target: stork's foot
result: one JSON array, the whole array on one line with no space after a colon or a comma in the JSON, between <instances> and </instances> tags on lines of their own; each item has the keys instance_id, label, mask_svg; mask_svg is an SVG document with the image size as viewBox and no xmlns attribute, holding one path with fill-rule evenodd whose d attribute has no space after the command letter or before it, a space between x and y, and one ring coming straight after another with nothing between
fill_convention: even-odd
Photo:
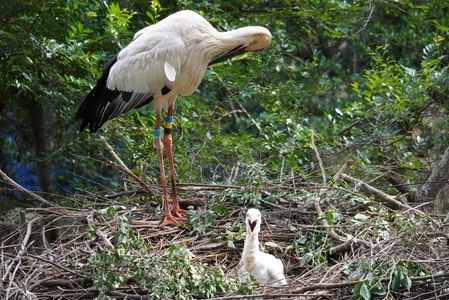
<instances>
[{"instance_id":1,"label":"stork's foot","mask_svg":"<svg viewBox=\"0 0 449 300\"><path fill-rule=\"evenodd\" d=\"M171 214L166 214L163 221L160 225L160 227L163 227L169 225L174 225L179 223L183 221L176 217L175 217Z\"/></svg>"},{"instance_id":2,"label":"stork's foot","mask_svg":"<svg viewBox=\"0 0 449 300\"><path fill-rule=\"evenodd\" d=\"M179 207L177 208L173 208L171 209L171 213L178 218L183 220L187 220L186 219L184 216L189 212L187 210L181 209Z\"/></svg>"}]
</instances>

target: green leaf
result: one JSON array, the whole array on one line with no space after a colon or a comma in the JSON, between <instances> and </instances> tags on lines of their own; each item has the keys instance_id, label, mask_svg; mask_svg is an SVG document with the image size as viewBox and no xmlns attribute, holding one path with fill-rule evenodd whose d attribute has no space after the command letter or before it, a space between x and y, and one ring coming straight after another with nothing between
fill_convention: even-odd
<instances>
[{"instance_id":1,"label":"green leaf","mask_svg":"<svg viewBox=\"0 0 449 300\"><path fill-rule=\"evenodd\" d=\"M226 247L229 249L235 249L235 246L233 241L232 240L228 240L226 244Z\"/></svg>"},{"instance_id":2,"label":"green leaf","mask_svg":"<svg viewBox=\"0 0 449 300\"><path fill-rule=\"evenodd\" d=\"M106 209L106 211L107 215L112 218L113 217L116 215L116 209L114 207L110 206Z\"/></svg>"},{"instance_id":3,"label":"green leaf","mask_svg":"<svg viewBox=\"0 0 449 300\"><path fill-rule=\"evenodd\" d=\"M394 275L391 285L391 287L393 291L397 291L398 290L400 285L400 281L398 272L397 271Z\"/></svg>"},{"instance_id":4,"label":"green leaf","mask_svg":"<svg viewBox=\"0 0 449 300\"><path fill-rule=\"evenodd\" d=\"M357 213L354 217L355 220L361 221L365 221L369 219L370 217L366 215L361 213Z\"/></svg>"},{"instance_id":5,"label":"green leaf","mask_svg":"<svg viewBox=\"0 0 449 300\"><path fill-rule=\"evenodd\" d=\"M311 262L313 258L313 254L311 253L308 253L304 254L301 258L300 262L300 266L303 266Z\"/></svg>"},{"instance_id":6,"label":"green leaf","mask_svg":"<svg viewBox=\"0 0 449 300\"><path fill-rule=\"evenodd\" d=\"M334 213L331 211L329 210L325 212L325 217L327 221L329 224L333 224L334 222Z\"/></svg>"},{"instance_id":7,"label":"green leaf","mask_svg":"<svg viewBox=\"0 0 449 300\"><path fill-rule=\"evenodd\" d=\"M370 300L371 298L371 293L369 288L367 284L365 283L364 282L360 288L360 296L365 300Z\"/></svg>"},{"instance_id":8,"label":"green leaf","mask_svg":"<svg viewBox=\"0 0 449 300\"><path fill-rule=\"evenodd\" d=\"M409 292L412 286L412 282L409 276L407 275L405 275L403 281L402 279L402 284Z\"/></svg>"}]
</instances>

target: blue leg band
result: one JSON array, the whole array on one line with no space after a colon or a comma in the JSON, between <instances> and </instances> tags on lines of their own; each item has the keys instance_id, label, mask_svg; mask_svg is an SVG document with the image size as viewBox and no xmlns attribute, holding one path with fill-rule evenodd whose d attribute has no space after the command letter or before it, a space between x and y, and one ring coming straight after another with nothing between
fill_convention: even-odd
<instances>
[{"instance_id":1,"label":"blue leg band","mask_svg":"<svg viewBox=\"0 0 449 300\"><path fill-rule=\"evenodd\" d=\"M156 138L159 138L160 140L162 132L161 128L155 128L154 131L154 138L158 139Z\"/></svg>"}]
</instances>

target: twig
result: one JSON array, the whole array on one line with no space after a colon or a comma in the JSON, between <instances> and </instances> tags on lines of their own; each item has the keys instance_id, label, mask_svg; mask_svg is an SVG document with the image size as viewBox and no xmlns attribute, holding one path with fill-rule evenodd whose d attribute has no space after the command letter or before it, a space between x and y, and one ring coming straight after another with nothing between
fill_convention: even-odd
<instances>
[{"instance_id":1,"label":"twig","mask_svg":"<svg viewBox=\"0 0 449 300\"><path fill-rule=\"evenodd\" d=\"M370 11L368 17L365 21L362 27L353 34L356 35L358 34L365 29L371 19L374 9L375 6L371 0L370 3Z\"/></svg>"},{"instance_id":2,"label":"twig","mask_svg":"<svg viewBox=\"0 0 449 300\"><path fill-rule=\"evenodd\" d=\"M439 224L432 218L428 215L422 211L412 207L397 200L392 196L385 193L362 181L344 173L342 173L341 178L347 182L355 185L360 188L367 193L371 194L391 204L397 208L403 208L414 212L420 215L431 222L431 223L439 228Z\"/></svg>"},{"instance_id":3,"label":"twig","mask_svg":"<svg viewBox=\"0 0 449 300\"><path fill-rule=\"evenodd\" d=\"M281 293L277 294L273 293L268 293L264 294L243 295L237 296L226 296L222 297L210 298L207 300L232 300L253 299L266 299L287 298L311 299L315 298L320 299L327 295L323 294L307 294L291 293L293 294Z\"/></svg>"},{"instance_id":4,"label":"twig","mask_svg":"<svg viewBox=\"0 0 449 300\"><path fill-rule=\"evenodd\" d=\"M243 186L237 185L219 184L213 184L195 183L176 183L178 184L176 185L190 187L188 186L201 187L212 188L216 189L220 188L229 189L227 188L238 189L242 189L245 187Z\"/></svg>"},{"instance_id":5,"label":"twig","mask_svg":"<svg viewBox=\"0 0 449 300\"><path fill-rule=\"evenodd\" d=\"M124 163L116 153L112 147L107 141L107 140L104 136L100 136L99 138L103 143L108 151L122 168L126 170L131 173L133 172L124 164Z\"/></svg>"},{"instance_id":6,"label":"twig","mask_svg":"<svg viewBox=\"0 0 449 300\"><path fill-rule=\"evenodd\" d=\"M156 198L153 192L147 184L141 179L126 167L125 168L118 164L104 157L101 151L96 151L96 157L101 161L108 165L128 175L136 181L148 194L152 200L156 200Z\"/></svg>"},{"instance_id":7,"label":"twig","mask_svg":"<svg viewBox=\"0 0 449 300\"><path fill-rule=\"evenodd\" d=\"M314 134L314 130L312 128L311 135L311 144L314 151L319 164L320 169L322 174L322 181L323 187L326 187L327 185L327 181L325 172L321 158L318 150L315 144Z\"/></svg>"},{"instance_id":8,"label":"twig","mask_svg":"<svg viewBox=\"0 0 449 300\"><path fill-rule=\"evenodd\" d=\"M351 162L352 161L346 161L342 167L337 172L333 177L333 180L336 181L340 179L342 173L346 172L346 171L348 167Z\"/></svg>"},{"instance_id":9,"label":"twig","mask_svg":"<svg viewBox=\"0 0 449 300\"><path fill-rule=\"evenodd\" d=\"M334 239L339 241L343 243L343 244L332 247L329 251L330 256L338 254L349 250L354 243L367 246L372 247L371 243L367 242L367 241L355 239L354 237L350 236L346 238L340 235L332 229L324 215L320 205L321 198L321 194L324 192L324 188L328 187L324 168L318 149L315 144L314 136L314 132L312 129L311 136L311 144L314 151L320 167L322 175L322 181L323 189L320 190L319 195L315 199L314 205L319 217L322 221L322 223L329 235ZM340 170L334 176L334 178L338 178L342 174L343 170L347 168L348 162L346 162Z\"/></svg>"},{"instance_id":10,"label":"twig","mask_svg":"<svg viewBox=\"0 0 449 300\"><path fill-rule=\"evenodd\" d=\"M27 228L26 233L21 245L21 248L14 259L11 262L8 266L4 275L2 278L2 281L5 281L14 263L16 263L16 266L13 272L10 276L9 281L9 285L6 294L6 299L8 299L12 284L13 284L14 280L14 278L21 263L22 256L25 252L28 246L28 241L31 235L32 231L32 227L34 222L40 218L36 217L27 223Z\"/></svg>"},{"instance_id":11,"label":"twig","mask_svg":"<svg viewBox=\"0 0 449 300\"><path fill-rule=\"evenodd\" d=\"M51 207L55 206L55 205L38 195L26 189L20 185L8 176L1 169L0 171L0 176L4 181L4 182L13 187L17 190L24 193L29 196L33 199L38 201L47 206L51 206Z\"/></svg>"},{"instance_id":12,"label":"twig","mask_svg":"<svg viewBox=\"0 0 449 300\"><path fill-rule=\"evenodd\" d=\"M240 102L241 101L236 100L236 102L239 106L240 108L246 116L250 119L253 124L258 130L261 135L267 140L269 140L269 139L268 135L264 133L260 125L251 115L246 109Z\"/></svg>"},{"instance_id":13,"label":"twig","mask_svg":"<svg viewBox=\"0 0 449 300\"><path fill-rule=\"evenodd\" d=\"M38 260L43 261L52 265L56 267L72 274L80 277L86 279L90 279L90 278L83 275L72 270L68 268L58 264L52 261L46 259L40 256L38 256L31 254L29 254L27 255Z\"/></svg>"},{"instance_id":14,"label":"twig","mask_svg":"<svg viewBox=\"0 0 449 300\"><path fill-rule=\"evenodd\" d=\"M106 246L112 249L115 248L107 237L107 235L99 228L95 228L95 234L101 239L102 239ZM89 226L94 226L94 211L91 211L86 217Z\"/></svg>"},{"instance_id":15,"label":"twig","mask_svg":"<svg viewBox=\"0 0 449 300\"><path fill-rule=\"evenodd\" d=\"M322 219L322 223L331 237L341 242L346 243L348 240L344 237L335 232L330 226L327 220L324 216L324 214L320 206L321 197L319 196L318 195L315 199L314 206L315 204L315 210L317 211L318 215L318 217Z\"/></svg>"}]
</instances>

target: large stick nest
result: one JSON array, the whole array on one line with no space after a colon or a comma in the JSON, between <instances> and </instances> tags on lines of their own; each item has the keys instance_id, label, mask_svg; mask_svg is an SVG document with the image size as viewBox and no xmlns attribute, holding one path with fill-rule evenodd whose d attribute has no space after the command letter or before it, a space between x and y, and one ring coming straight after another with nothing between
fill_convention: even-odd
<instances>
[{"instance_id":1,"label":"large stick nest","mask_svg":"<svg viewBox=\"0 0 449 300\"><path fill-rule=\"evenodd\" d=\"M10 229L2 232L0 253L1 297L12 299L71 299L94 298L100 293L94 282L97 275L94 270L88 271L89 259L98 254L111 252L121 242L118 232L130 230L137 239L144 242L140 255L162 255L173 245L185 245L194 256L191 262L225 267L231 280L236 281L236 267L240 258L244 237L243 216L252 201L257 202L264 218L260 240L265 250L280 258L284 263L289 284L281 288L258 287L250 293L261 298L334 299L352 298L354 294L367 296L359 290L363 283L370 284L372 277L387 290L381 298L390 296L405 299L423 299L446 295L449 276L447 261L449 254L443 216L426 214L416 209L395 208L385 199L371 197L343 183L324 189L318 185L290 182L266 183L256 188L241 188L221 186L185 187L181 197L191 199L183 204L196 206L188 221L178 226L160 228L161 213L158 203L136 205L145 199L137 192L130 191L109 195L102 193L76 199L80 207L106 207L115 203L124 203L124 207L117 206L113 209L75 208L52 207L26 210L26 221L15 229ZM114 298L150 298L147 288L129 279L126 284L108 290L104 293ZM394 283L395 278L406 265L405 275L412 285ZM225 299L240 299L253 296L221 295ZM129 270L115 270L128 276ZM259 199L247 199L252 195L260 195ZM128 220L121 223L116 220Z\"/></svg>"}]
</instances>

